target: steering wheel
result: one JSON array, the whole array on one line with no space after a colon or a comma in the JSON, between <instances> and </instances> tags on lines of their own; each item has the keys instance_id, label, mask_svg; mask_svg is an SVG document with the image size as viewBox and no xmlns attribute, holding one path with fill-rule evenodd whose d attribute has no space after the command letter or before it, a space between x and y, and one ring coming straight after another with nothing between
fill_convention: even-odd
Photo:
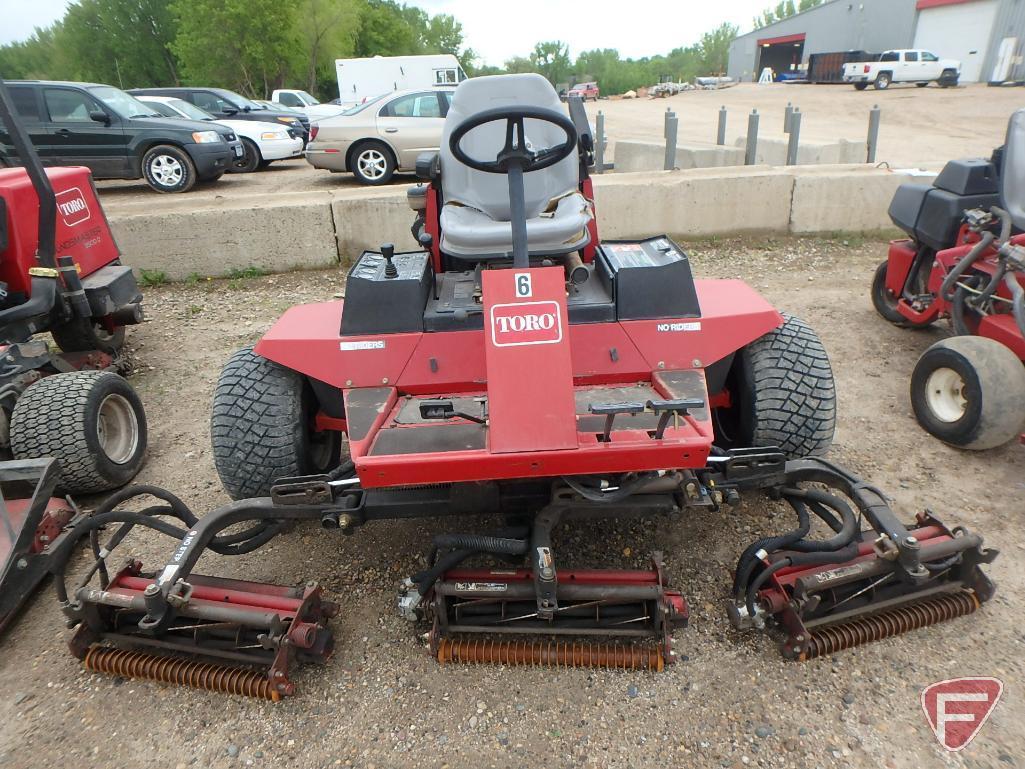
<instances>
[{"instance_id":1,"label":"steering wheel","mask_svg":"<svg viewBox=\"0 0 1025 769\"><path fill-rule=\"evenodd\" d=\"M488 173L509 173L510 169L516 167L524 174L553 166L571 154L576 147L578 138L577 130L569 117L555 110L535 107L500 107L483 111L471 116L459 124L450 135L449 147L454 157L469 168ZM506 120L506 135L505 144L493 161L484 161L469 157L461 147L461 141L468 132L480 126L502 120ZM534 119L555 125L565 133L567 140L563 143L536 153L527 148L524 126L524 119Z\"/></svg>"}]
</instances>

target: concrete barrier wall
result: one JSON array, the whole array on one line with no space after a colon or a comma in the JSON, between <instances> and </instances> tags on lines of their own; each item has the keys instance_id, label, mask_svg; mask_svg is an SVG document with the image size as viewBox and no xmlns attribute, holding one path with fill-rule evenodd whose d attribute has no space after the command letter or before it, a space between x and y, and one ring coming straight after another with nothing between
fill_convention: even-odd
<instances>
[{"instance_id":1,"label":"concrete barrier wall","mask_svg":"<svg viewBox=\"0 0 1025 769\"><path fill-rule=\"evenodd\" d=\"M410 230L414 215L406 203L404 186L344 194L302 193L259 196L190 208L186 197L157 211L111 205L107 213L126 262L137 268L162 271L173 281L193 275L218 276L251 266L277 272L349 262L364 249L377 249L382 242L393 242L398 250L417 248ZM601 237L611 239L666 233L695 238L740 233L803 233L877 230L891 228L886 211L896 186L910 179L906 174L860 165L854 166L744 167L633 174L609 174L593 177Z\"/></svg>"},{"instance_id":2,"label":"concrete barrier wall","mask_svg":"<svg viewBox=\"0 0 1025 769\"><path fill-rule=\"evenodd\" d=\"M694 143L678 144L674 167L681 170L738 166L744 166L746 157L746 138L740 136L733 146L719 146L714 144ZM797 165L846 164L864 163L867 156L866 142L840 139L834 142L800 141L798 149ZM631 173L643 171L660 171L664 169L665 157L665 143L634 141L617 141L614 147L615 173ZM785 166L787 157L788 139L761 137L758 142L755 165Z\"/></svg>"}]
</instances>

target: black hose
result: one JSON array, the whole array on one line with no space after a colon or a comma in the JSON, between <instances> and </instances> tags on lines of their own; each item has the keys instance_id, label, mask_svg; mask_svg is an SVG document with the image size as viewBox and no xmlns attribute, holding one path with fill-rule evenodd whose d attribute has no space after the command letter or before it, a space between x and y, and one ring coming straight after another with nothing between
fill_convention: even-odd
<instances>
[{"instance_id":1,"label":"black hose","mask_svg":"<svg viewBox=\"0 0 1025 769\"><path fill-rule=\"evenodd\" d=\"M440 558L433 566L412 576L410 580L416 584L418 593L422 596L426 595L442 575L446 572L472 556L477 555L479 551L467 549L451 551Z\"/></svg>"},{"instance_id":2,"label":"black hose","mask_svg":"<svg viewBox=\"0 0 1025 769\"><path fill-rule=\"evenodd\" d=\"M653 477L655 473L647 473L625 483L621 483L616 491L604 492L586 487L571 476L563 476L562 480L576 492L589 501L609 503L621 501L634 494L642 485Z\"/></svg>"},{"instance_id":3,"label":"black hose","mask_svg":"<svg viewBox=\"0 0 1025 769\"><path fill-rule=\"evenodd\" d=\"M982 254L996 239L992 232L985 232L982 237L958 263L944 279L940 288L940 295L945 301L953 302L953 290L957 282L966 271L979 259Z\"/></svg>"},{"instance_id":4,"label":"black hose","mask_svg":"<svg viewBox=\"0 0 1025 769\"><path fill-rule=\"evenodd\" d=\"M439 549L466 549L481 552L496 554L520 555L527 553L528 543L525 539L517 539L484 535L460 534L443 534L434 537L434 544Z\"/></svg>"},{"instance_id":5,"label":"black hose","mask_svg":"<svg viewBox=\"0 0 1025 769\"><path fill-rule=\"evenodd\" d=\"M782 493L798 515L799 527L786 534L775 536L765 537L754 542L746 548L739 558L735 572L733 586L733 593L739 599L743 593L744 586L748 585L752 572L760 561L755 554L761 550L770 553L782 549L804 538L810 530L810 520L807 507L800 499L786 495L790 491L797 491L797 489L786 489Z\"/></svg>"},{"instance_id":6,"label":"black hose","mask_svg":"<svg viewBox=\"0 0 1025 769\"><path fill-rule=\"evenodd\" d=\"M798 567L839 563L843 563L858 556L858 546L856 542L852 542L840 550L825 552L794 553L774 563L757 576L748 588L746 594L746 606L750 617L755 617L755 603L758 592L766 581L774 574L783 568L790 566Z\"/></svg>"},{"instance_id":7,"label":"black hose","mask_svg":"<svg viewBox=\"0 0 1025 769\"><path fill-rule=\"evenodd\" d=\"M802 553L835 551L851 543L858 534L858 520L852 508L843 500L836 496L817 489L800 489L802 496L812 504L812 509L818 514L819 506L834 510L841 514L842 526L835 536L826 540L803 541L795 543L789 549Z\"/></svg>"},{"instance_id":8,"label":"black hose","mask_svg":"<svg viewBox=\"0 0 1025 769\"><path fill-rule=\"evenodd\" d=\"M997 206L990 207L990 213L998 217L1001 223L1001 228L998 242L998 246L1001 246L1008 242L1011 236L1013 223L1012 218L1008 212L1002 208Z\"/></svg>"}]
</instances>

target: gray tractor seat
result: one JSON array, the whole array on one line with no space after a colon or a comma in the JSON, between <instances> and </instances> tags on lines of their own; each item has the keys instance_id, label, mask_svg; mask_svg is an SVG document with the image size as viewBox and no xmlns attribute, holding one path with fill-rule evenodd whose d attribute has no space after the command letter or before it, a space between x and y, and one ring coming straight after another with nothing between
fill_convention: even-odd
<instances>
[{"instance_id":1,"label":"gray tractor seat","mask_svg":"<svg viewBox=\"0 0 1025 769\"><path fill-rule=\"evenodd\" d=\"M1010 214L1015 228L1019 230L1025 230L1025 109L1020 109L1013 114L1010 120L1004 152L1003 165L1001 176L1001 195L1002 207Z\"/></svg>"},{"instance_id":2,"label":"gray tractor seat","mask_svg":"<svg viewBox=\"0 0 1025 769\"><path fill-rule=\"evenodd\" d=\"M441 178L444 203L440 215L442 252L459 257L477 260L506 258L513 250L510 206L507 176L470 169L455 158L449 148L449 137L457 126L467 118L484 110L502 107L530 106L562 111L562 106L553 87L539 74L524 74L472 78L461 83L454 93L446 120L441 145ZM528 252L532 255L560 255L578 250L589 243L588 225L594 217L591 205L579 192L579 157L573 153L553 166L524 175ZM502 120L477 127L464 136L461 146L469 157L486 161L494 160L505 143L506 122ZM525 135L533 149L543 149L563 143L567 137L557 126L533 118L524 120Z\"/></svg>"}]
</instances>

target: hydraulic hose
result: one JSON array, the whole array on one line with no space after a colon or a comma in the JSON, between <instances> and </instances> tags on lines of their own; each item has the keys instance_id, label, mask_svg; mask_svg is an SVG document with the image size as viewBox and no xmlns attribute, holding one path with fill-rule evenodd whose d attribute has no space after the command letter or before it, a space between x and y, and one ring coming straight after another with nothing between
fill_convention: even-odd
<instances>
[{"instance_id":1,"label":"hydraulic hose","mask_svg":"<svg viewBox=\"0 0 1025 769\"><path fill-rule=\"evenodd\" d=\"M953 291L959 279L981 256L993 243L996 238L992 232L985 232L981 238L944 279L940 288L940 295L945 301L953 302Z\"/></svg>"},{"instance_id":2,"label":"hydraulic hose","mask_svg":"<svg viewBox=\"0 0 1025 769\"><path fill-rule=\"evenodd\" d=\"M754 617L756 612L755 605L758 591L771 576L782 569L791 566L801 566L822 565L836 563L843 563L857 557L858 553L857 543L851 542L842 549L829 552L819 552L796 554L790 555L774 563L758 575L747 588L745 601L749 616Z\"/></svg>"},{"instance_id":3,"label":"hydraulic hose","mask_svg":"<svg viewBox=\"0 0 1025 769\"><path fill-rule=\"evenodd\" d=\"M528 548L528 542L524 539L517 539L484 535L448 534L443 534L434 537L434 544L439 549L464 549L494 554L518 555L525 554Z\"/></svg>"},{"instance_id":4,"label":"hydraulic hose","mask_svg":"<svg viewBox=\"0 0 1025 769\"><path fill-rule=\"evenodd\" d=\"M733 591L737 598L741 597L744 588L748 583L752 573L759 561L756 555L759 551L772 552L783 549L807 536L810 530L810 519L807 506L799 499L789 495L786 499L798 515L799 527L791 532L786 534L773 537L766 537L755 541L740 555L734 577Z\"/></svg>"}]
</instances>

